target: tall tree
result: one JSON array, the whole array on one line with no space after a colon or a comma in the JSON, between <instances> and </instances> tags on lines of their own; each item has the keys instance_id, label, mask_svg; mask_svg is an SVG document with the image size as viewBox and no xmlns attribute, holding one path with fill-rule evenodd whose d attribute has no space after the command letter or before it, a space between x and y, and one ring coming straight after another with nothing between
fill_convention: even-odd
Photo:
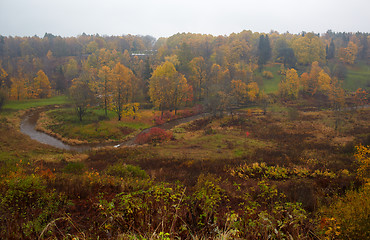
<instances>
[{"instance_id":1,"label":"tall tree","mask_svg":"<svg viewBox=\"0 0 370 240\"><path fill-rule=\"evenodd\" d=\"M290 99L294 99L298 98L299 88L299 78L296 70L292 68L293 69L287 69L285 73L285 78L280 82L279 87L279 92L282 97Z\"/></svg>"},{"instance_id":2,"label":"tall tree","mask_svg":"<svg viewBox=\"0 0 370 240\"><path fill-rule=\"evenodd\" d=\"M116 112L119 121L121 120L124 109L124 105L130 103L133 97L133 82L135 77L132 71L128 68L120 63L117 63L113 70L114 76L112 80L112 92L111 107L114 112Z\"/></svg>"},{"instance_id":3,"label":"tall tree","mask_svg":"<svg viewBox=\"0 0 370 240\"><path fill-rule=\"evenodd\" d=\"M7 95L5 88L6 88L5 80L8 75L8 74L1 66L1 60L0 62L0 110L1 110L6 101Z\"/></svg>"},{"instance_id":4,"label":"tall tree","mask_svg":"<svg viewBox=\"0 0 370 240\"><path fill-rule=\"evenodd\" d=\"M194 91L194 95L196 96L194 100L201 101L203 97L202 93L204 92L205 84L205 82L207 78L207 71L205 62L203 58L204 57L195 57L190 61L191 77L193 87Z\"/></svg>"},{"instance_id":5,"label":"tall tree","mask_svg":"<svg viewBox=\"0 0 370 240\"><path fill-rule=\"evenodd\" d=\"M37 73L37 75L34 79L33 88L34 86L34 91L35 95L34 96L38 98L43 98L50 97L51 95L51 87L50 82L48 78L45 73L41 70L40 69Z\"/></svg>"},{"instance_id":6,"label":"tall tree","mask_svg":"<svg viewBox=\"0 0 370 240\"><path fill-rule=\"evenodd\" d=\"M113 75L111 69L107 66L103 66L99 71L97 80L94 84L93 89L95 89L97 93L99 98L103 101L104 106L105 116L109 115L108 114L108 110L111 92L111 85L113 77Z\"/></svg>"},{"instance_id":7,"label":"tall tree","mask_svg":"<svg viewBox=\"0 0 370 240\"><path fill-rule=\"evenodd\" d=\"M311 68L309 73L303 73L301 76L301 85L303 86L303 90L308 93L312 95L316 94L316 93L319 89L319 85L318 81L319 77L319 73L323 70L322 69L317 61L316 61L312 63Z\"/></svg>"},{"instance_id":8,"label":"tall tree","mask_svg":"<svg viewBox=\"0 0 370 240\"><path fill-rule=\"evenodd\" d=\"M89 106L93 104L95 97L93 92L90 87L90 79L88 72L82 72L79 78L77 78L73 79L71 87L69 89L69 95L73 102L75 107L76 113L80 121L84 120L83 119L84 114L85 115L87 111Z\"/></svg>"},{"instance_id":9,"label":"tall tree","mask_svg":"<svg viewBox=\"0 0 370 240\"><path fill-rule=\"evenodd\" d=\"M68 63L66 63L63 67L63 73L66 80L66 84L65 84L68 89L71 85L71 83L72 79L77 78L79 73L78 64L76 60L73 57L69 59Z\"/></svg>"},{"instance_id":10,"label":"tall tree","mask_svg":"<svg viewBox=\"0 0 370 240\"><path fill-rule=\"evenodd\" d=\"M296 66L297 60L295 56L294 51L293 49L289 47L284 47L286 48L282 48L278 49L278 54L277 59L278 61L283 63L285 67L292 68Z\"/></svg>"},{"instance_id":11,"label":"tall tree","mask_svg":"<svg viewBox=\"0 0 370 240\"><path fill-rule=\"evenodd\" d=\"M231 85L232 91L231 89L231 94L235 99L237 104L243 104L246 102L247 98L248 87L246 83L245 83L240 80L232 80Z\"/></svg>"},{"instance_id":12,"label":"tall tree","mask_svg":"<svg viewBox=\"0 0 370 240\"><path fill-rule=\"evenodd\" d=\"M297 58L298 63L304 65L308 65L315 61L322 63L325 63L326 58L325 51L325 46L322 41L319 37L312 33L308 33L303 36L296 37L292 42L292 47Z\"/></svg>"},{"instance_id":13,"label":"tall tree","mask_svg":"<svg viewBox=\"0 0 370 240\"><path fill-rule=\"evenodd\" d=\"M329 46L327 46L327 49L326 54L327 54L326 58L329 60L334 58L335 56L335 45L333 40L332 38Z\"/></svg>"},{"instance_id":14,"label":"tall tree","mask_svg":"<svg viewBox=\"0 0 370 240\"><path fill-rule=\"evenodd\" d=\"M268 35L262 35L264 34L260 35L258 46L258 53L257 51L258 59L258 64L260 69L264 68L263 67L271 57L272 52Z\"/></svg>"},{"instance_id":15,"label":"tall tree","mask_svg":"<svg viewBox=\"0 0 370 240\"><path fill-rule=\"evenodd\" d=\"M161 65L157 67L154 71L149 83L149 93L151 100L155 106L161 110L163 116L164 110L171 109L177 110L179 106L188 100L191 95L189 91L193 90L189 86L185 77L181 74L177 72L174 66L171 62L166 62Z\"/></svg>"},{"instance_id":16,"label":"tall tree","mask_svg":"<svg viewBox=\"0 0 370 240\"><path fill-rule=\"evenodd\" d=\"M11 97L18 100L23 99L26 95L26 80L24 76L24 75L19 74L19 76L17 77L12 77L11 80L12 83L11 88Z\"/></svg>"},{"instance_id":17,"label":"tall tree","mask_svg":"<svg viewBox=\"0 0 370 240\"><path fill-rule=\"evenodd\" d=\"M6 85L5 81L8 75L8 74L1 66L1 60L0 63L0 88L4 88Z\"/></svg>"}]
</instances>

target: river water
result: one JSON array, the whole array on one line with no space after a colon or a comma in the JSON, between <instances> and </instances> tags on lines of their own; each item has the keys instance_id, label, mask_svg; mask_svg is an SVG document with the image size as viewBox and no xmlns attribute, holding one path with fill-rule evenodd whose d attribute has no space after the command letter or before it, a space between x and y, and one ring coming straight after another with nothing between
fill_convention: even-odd
<instances>
[{"instance_id":1,"label":"river water","mask_svg":"<svg viewBox=\"0 0 370 240\"><path fill-rule=\"evenodd\" d=\"M66 150L71 151L83 152L91 150L93 148L99 148L111 146L117 147L128 146L134 146L136 137L141 133L146 133L153 127L145 129L133 138L118 144L107 143L95 144L69 145L54 137L42 132L38 131L35 129L37 121L41 112L45 110L45 109L41 110L35 110L25 115L21 122L20 131L24 134L41 143L49 145L57 148ZM154 127L157 127L168 130L180 124L185 123L202 118L209 115L208 113L202 113L200 114L184 118L174 120Z\"/></svg>"}]
</instances>

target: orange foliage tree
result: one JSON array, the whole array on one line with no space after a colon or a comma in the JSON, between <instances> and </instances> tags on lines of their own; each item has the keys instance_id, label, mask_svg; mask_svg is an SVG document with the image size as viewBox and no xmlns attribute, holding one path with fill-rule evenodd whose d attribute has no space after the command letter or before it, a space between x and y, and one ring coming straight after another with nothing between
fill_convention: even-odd
<instances>
[{"instance_id":1,"label":"orange foliage tree","mask_svg":"<svg viewBox=\"0 0 370 240\"><path fill-rule=\"evenodd\" d=\"M350 41L347 46L346 48L341 48L339 51L338 56L340 61L347 64L354 64L355 61L357 56L358 51L358 47L354 42Z\"/></svg>"}]
</instances>

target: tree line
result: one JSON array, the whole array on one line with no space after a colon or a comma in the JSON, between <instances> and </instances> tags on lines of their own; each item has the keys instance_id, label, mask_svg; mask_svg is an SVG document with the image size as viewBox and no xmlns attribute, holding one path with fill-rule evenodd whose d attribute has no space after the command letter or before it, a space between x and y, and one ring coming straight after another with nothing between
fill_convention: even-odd
<instances>
[{"instance_id":1,"label":"tree line","mask_svg":"<svg viewBox=\"0 0 370 240\"><path fill-rule=\"evenodd\" d=\"M0 61L1 99L45 98L55 94L68 93L75 102L80 119L89 106L99 104L107 114L108 109L115 111L119 120L124 115L136 115L139 103L150 102L161 111L170 110L177 111L181 106L202 103L213 111L223 111L236 105L241 105L259 101L263 103L269 101L269 96L260 90L264 80L271 77L271 73L264 71L264 66L269 63L280 63L282 67L280 71L281 82L279 88L279 97L286 99L294 99L301 95L324 95L331 99L342 94L340 80L345 77L342 69L359 61L368 63L370 59L370 37L368 33L337 33L329 31L322 35L304 32L297 34L271 32L267 34L244 31L226 36L215 36L202 34L180 33L167 38L156 39L149 36L103 36L82 34L81 36L64 38L47 33L42 37L8 37L0 36Z\"/></svg>"}]
</instances>

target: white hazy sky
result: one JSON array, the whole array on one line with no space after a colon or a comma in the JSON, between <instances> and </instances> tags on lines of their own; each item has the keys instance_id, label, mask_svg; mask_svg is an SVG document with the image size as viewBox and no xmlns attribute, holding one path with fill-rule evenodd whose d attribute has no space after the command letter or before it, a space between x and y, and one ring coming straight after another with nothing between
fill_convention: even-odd
<instances>
[{"instance_id":1,"label":"white hazy sky","mask_svg":"<svg viewBox=\"0 0 370 240\"><path fill-rule=\"evenodd\" d=\"M337 32L370 32L370 0L234 0L113 0L0 0L0 35L7 36L32 36L36 35L43 37L45 32L63 36L77 36L84 32L88 34L113 35L131 34L136 35L151 35L155 37L167 37L180 32L204 33L216 35L227 35L233 32L239 32L243 30L251 30L255 32L269 32L275 30L281 33L288 31L292 33L298 33L302 31L310 32L323 33L330 29Z\"/></svg>"}]
</instances>

